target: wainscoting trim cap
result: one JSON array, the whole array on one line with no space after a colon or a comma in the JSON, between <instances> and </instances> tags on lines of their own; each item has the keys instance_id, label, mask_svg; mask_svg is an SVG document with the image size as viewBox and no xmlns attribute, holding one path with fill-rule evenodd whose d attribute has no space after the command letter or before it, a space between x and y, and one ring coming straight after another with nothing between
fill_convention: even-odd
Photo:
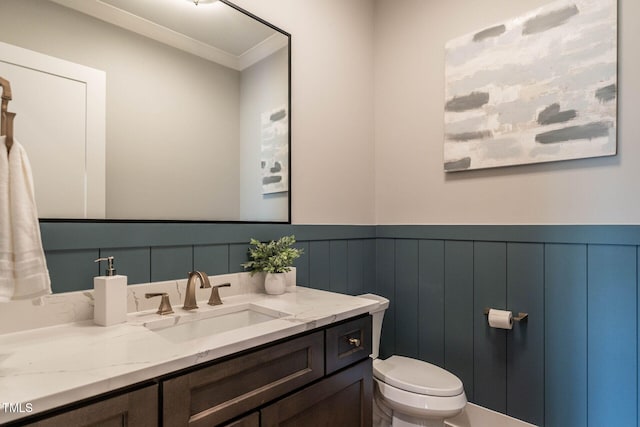
<instances>
[{"instance_id":1,"label":"wainscoting trim cap","mask_svg":"<svg viewBox=\"0 0 640 427\"><path fill-rule=\"evenodd\" d=\"M597 244L636 245L640 245L640 225L378 225L376 229L376 238L405 239L451 240L474 241L499 241L537 243Z\"/></svg>"},{"instance_id":2,"label":"wainscoting trim cap","mask_svg":"<svg viewBox=\"0 0 640 427\"><path fill-rule=\"evenodd\" d=\"M119 248L229 244L249 244L250 237L262 240L271 240L286 235L294 234L298 241L358 239L374 239L376 235L375 226L361 225L300 225L278 224L235 224L213 223L129 223L81 222L44 222L40 224L43 243L47 251L58 250L72 250L115 247Z\"/></svg>"}]
</instances>

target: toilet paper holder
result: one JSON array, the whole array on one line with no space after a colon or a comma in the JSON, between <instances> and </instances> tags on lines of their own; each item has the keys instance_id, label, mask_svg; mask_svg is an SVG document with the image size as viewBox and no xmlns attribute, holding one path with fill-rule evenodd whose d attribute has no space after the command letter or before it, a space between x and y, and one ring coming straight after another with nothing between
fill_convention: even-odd
<instances>
[{"instance_id":1,"label":"toilet paper holder","mask_svg":"<svg viewBox=\"0 0 640 427\"><path fill-rule=\"evenodd\" d=\"M528 313L519 312L517 316L515 315L512 317L513 321L522 322L526 322L528 318ZM486 307L483 312L485 314L483 315L488 315L489 313L490 308Z\"/></svg>"}]
</instances>

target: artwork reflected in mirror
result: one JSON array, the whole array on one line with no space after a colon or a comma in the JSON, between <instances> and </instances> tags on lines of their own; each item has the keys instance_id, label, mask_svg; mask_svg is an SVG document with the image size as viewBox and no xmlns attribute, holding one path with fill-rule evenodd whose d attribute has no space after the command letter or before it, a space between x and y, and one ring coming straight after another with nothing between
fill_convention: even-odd
<instances>
[{"instance_id":1,"label":"artwork reflected in mirror","mask_svg":"<svg viewBox=\"0 0 640 427\"><path fill-rule=\"evenodd\" d=\"M261 161L263 194L271 194L285 192L288 188L288 177L289 173L288 168L288 118L287 109L284 105L280 107L262 114L261 126Z\"/></svg>"},{"instance_id":2,"label":"artwork reflected in mirror","mask_svg":"<svg viewBox=\"0 0 640 427\"><path fill-rule=\"evenodd\" d=\"M14 86L16 113L15 136L28 149L33 168L39 214L44 219L83 219L289 222L290 204L289 165L289 35L236 9L226 1L150 0L129 1L124 0L3 0L0 10L0 75L9 75ZM278 135L281 184L278 191L264 192L263 157L263 113L283 107L286 114Z\"/></svg>"}]
</instances>

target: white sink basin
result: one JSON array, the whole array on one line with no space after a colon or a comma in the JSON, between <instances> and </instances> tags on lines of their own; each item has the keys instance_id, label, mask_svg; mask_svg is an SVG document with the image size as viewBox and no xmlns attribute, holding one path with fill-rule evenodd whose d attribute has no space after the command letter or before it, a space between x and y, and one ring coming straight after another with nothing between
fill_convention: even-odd
<instances>
[{"instance_id":1,"label":"white sink basin","mask_svg":"<svg viewBox=\"0 0 640 427\"><path fill-rule=\"evenodd\" d=\"M221 306L209 310L190 313L179 316L147 322L144 326L161 336L173 342L183 342L253 326L257 324L274 320L291 314L249 303L228 307Z\"/></svg>"}]
</instances>

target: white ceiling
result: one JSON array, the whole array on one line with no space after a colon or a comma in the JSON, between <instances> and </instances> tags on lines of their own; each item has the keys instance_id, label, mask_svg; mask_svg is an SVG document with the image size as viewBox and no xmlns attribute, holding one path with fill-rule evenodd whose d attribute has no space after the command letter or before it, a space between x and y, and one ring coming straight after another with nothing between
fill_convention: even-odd
<instances>
[{"instance_id":1,"label":"white ceiling","mask_svg":"<svg viewBox=\"0 0 640 427\"><path fill-rule=\"evenodd\" d=\"M175 47L235 69L241 70L265 57L287 44L288 38L269 27L219 1L201 0L197 6L192 0L50 0Z\"/></svg>"}]
</instances>

